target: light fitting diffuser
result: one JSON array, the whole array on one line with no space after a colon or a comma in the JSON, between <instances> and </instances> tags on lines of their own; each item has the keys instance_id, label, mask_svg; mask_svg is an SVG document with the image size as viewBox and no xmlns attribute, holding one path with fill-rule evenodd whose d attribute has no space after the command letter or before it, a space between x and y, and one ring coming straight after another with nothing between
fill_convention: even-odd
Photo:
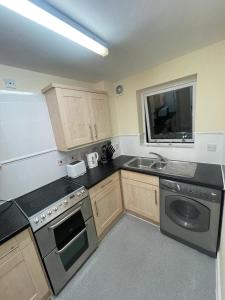
<instances>
[{"instance_id":1,"label":"light fitting diffuser","mask_svg":"<svg viewBox=\"0 0 225 300\"><path fill-rule=\"evenodd\" d=\"M30 1L26 0L0 0L0 5L1 5L39 24L62 36L63 36L76 43L100 55L104 56L108 56L108 48L103 45L92 38L83 33L74 27L68 24Z\"/></svg>"},{"instance_id":2,"label":"light fitting diffuser","mask_svg":"<svg viewBox=\"0 0 225 300\"><path fill-rule=\"evenodd\" d=\"M0 95L33 95L36 93L23 91L12 90L0 90Z\"/></svg>"}]
</instances>

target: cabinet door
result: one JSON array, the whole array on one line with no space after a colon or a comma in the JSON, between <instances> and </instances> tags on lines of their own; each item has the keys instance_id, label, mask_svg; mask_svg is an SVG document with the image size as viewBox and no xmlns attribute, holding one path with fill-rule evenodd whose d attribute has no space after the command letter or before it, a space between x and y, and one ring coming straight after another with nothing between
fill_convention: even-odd
<instances>
[{"instance_id":1,"label":"cabinet door","mask_svg":"<svg viewBox=\"0 0 225 300\"><path fill-rule=\"evenodd\" d=\"M44 270L41 265L34 245L32 241L29 245L22 250L24 261L28 269L30 278L31 278L36 289L38 293L38 299L40 299L49 298L46 296L50 295L49 288L44 274ZM32 300L34 300L33 297Z\"/></svg>"},{"instance_id":2,"label":"cabinet door","mask_svg":"<svg viewBox=\"0 0 225 300\"><path fill-rule=\"evenodd\" d=\"M33 300L40 299L35 285L30 275L28 267L25 262L22 253L18 250L14 250L14 252L9 254L5 261L1 262L0 269L0 299L11 300L17 299L24 300Z\"/></svg>"},{"instance_id":3,"label":"cabinet door","mask_svg":"<svg viewBox=\"0 0 225 300\"><path fill-rule=\"evenodd\" d=\"M62 120L66 146L68 149L73 148L77 146L93 142L93 132L90 114L89 100L85 92L73 90L62 89L61 94L62 96L58 98L59 109Z\"/></svg>"},{"instance_id":4,"label":"cabinet door","mask_svg":"<svg viewBox=\"0 0 225 300\"><path fill-rule=\"evenodd\" d=\"M19 299L20 300L37 300L46 299L50 296L50 292L47 284L46 279L41 266L33 243L27 229L18 235L18 241L17 245L11 245L12 243L10 241L6 242L6 246L9 245L10 247L6 253L5 251L7 247L1 246L2 250L1 252L2 254L0 258L0 299L9 300ZM17 236L11 240L17 240Z\"/></svg>"},{"instance_id":5,"label":"cabinet door","mask_svg":"<svg viewBox=\"0 0 225 300\"><path fill-rule=\"evenodd\" d=\"M91 198L92 207L93 211L97 234L99 236L103 233L116 218L116 217L120 215L123 210L123 209L120 184L119 180L115 180L117 181L109 182L108 186L105 187L103 191L92 197ZM91 192L90 195L91 197Z\"/></svg>"},{"instance_id":6,"label":"cabinet door","mask_svg":"<svg viewBox=\"0 0 225 300\"><path fill-rule=\"evenodd\" d=\"M112 135L111 122L109 106L107 95L103 94L89 93L91 101L92 113L92 121L93 125L94 137L97 140L101 140L107 138L108 138Z\"/></svg>"},{"instance_id":7,"label":"cabinet door","mask_svg":"<svg viewBox=\"0 0 225 300\"><path fill-rule=\"evenodd\" d=\"M159 188L153 185L133 180L122 178L122 183L124 203L125 209L126 209L139 215L149 219L159 224Z\"/></svg>"}]
</instances>

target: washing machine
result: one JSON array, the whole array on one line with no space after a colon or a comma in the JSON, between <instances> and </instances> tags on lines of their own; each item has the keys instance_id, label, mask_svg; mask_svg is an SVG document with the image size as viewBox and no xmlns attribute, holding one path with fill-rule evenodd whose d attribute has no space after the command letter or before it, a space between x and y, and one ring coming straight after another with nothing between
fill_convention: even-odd
<instances>
[{"instance_id":1,"label":"washing machine","mask_svg":"<svg viewBox=\"0 0 225 300\"><path fill-rule=\"evenodd\" d=\"M216 257L219 241L219 233L222 197L222 191L209 188L181 182L168 180L164 179L160 179L160 229L162 233L171 237L212 257Z\"/></svg>"}]
</instances>

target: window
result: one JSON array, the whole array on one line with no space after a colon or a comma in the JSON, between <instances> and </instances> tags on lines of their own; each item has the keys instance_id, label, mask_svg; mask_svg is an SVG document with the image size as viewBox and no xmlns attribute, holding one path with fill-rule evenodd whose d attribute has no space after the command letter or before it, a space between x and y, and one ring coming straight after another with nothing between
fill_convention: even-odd
<instances>
[{"instance_id":1,"label":"window","mask_svg":"<svg viewBox=\"0 0 225 300\"><path fill-rule=\"evenodd\" d=\"M146 143L194 143L193 132L194 123L193 110L193 104L195 100L195 80L187 83L178 84L165 88L158 89L153 91L149 90L142 95L142 101L144 118L145 138Z\"/></svg>"}]
</instances>

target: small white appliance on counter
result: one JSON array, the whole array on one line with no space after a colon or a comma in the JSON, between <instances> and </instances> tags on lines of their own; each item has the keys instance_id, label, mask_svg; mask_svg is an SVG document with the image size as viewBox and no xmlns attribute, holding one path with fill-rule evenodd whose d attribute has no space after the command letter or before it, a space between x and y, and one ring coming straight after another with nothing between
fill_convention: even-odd
<instances>
[{"instance_id":1,"label":"small white appliance on counter","mask_svg":"<svg viewBox=\"0 0 225 300\"><path fill-rule=\"evenodd\" d=\"M98 166L98 162L99 156L97 152L94 152L90 153L86 155L87 159L88 166L90 169Z\"/></svg>"},{"instance_id":2,"label":"small white appliance on counter","mask_svg":"<svg viewBox=\"0 0 225 300\"><path fill-rule=\"evenodd\" d=\"M84 160L80 160L82 161L75 161L69 164L67 164L67 172L68 176L72 178L76 178L86 173L86 166Z\"/></svg>"}]
</instances>

